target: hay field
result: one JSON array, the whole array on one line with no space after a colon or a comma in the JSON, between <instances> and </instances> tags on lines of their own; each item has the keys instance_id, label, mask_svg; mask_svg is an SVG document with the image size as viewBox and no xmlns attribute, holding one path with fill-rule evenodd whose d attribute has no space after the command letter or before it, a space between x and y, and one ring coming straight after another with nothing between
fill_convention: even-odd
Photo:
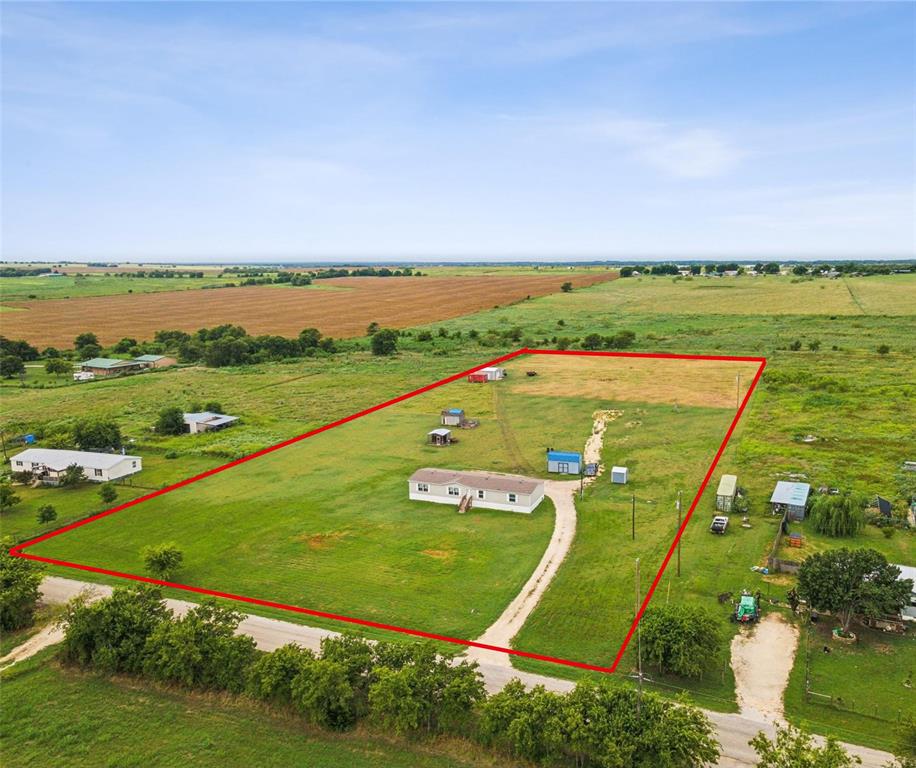
<instances>
[{"instance_id":1,"label":"hay field","mask_svg":"<svg viewBox=\"0 0 916 768\"><path fill-rule=\"evenodd\" d=\"M740 398L744 397L757 370L758 363L697 360L589 357L545 355L522 359L514 368L538 371L538 377L525 377L522 370L520 376L511 380L512 389L518 394L591 398L612 401L624 401L734 408L736 404L737 385L736 375L740 374Z\"/></svg>"},{"instance_id":2,"label":"hay field","mask_svg":"<svg viewBox=\"0 0 916 768\"><path fill-rule=\"evenodd\" d=\"M324 280L316 287L258 286L210 290L20 302L9 305L22 310L4 314L4 336L22 338L36 345L69 346L77 332L94 331L102 344L111 344L125 336L149 340L158 329L177 329L192 332L200 328L230 323L243 325L249 333L295 336L305 327L316 327L330 337L353 337L363 335L369 322L399 328L454 318L489 308L560 291L562 283L569 280L577 288L615 279L616 273L599 271L550 275L532 275L383 278L353 277Z\"/></svg>"}]
</instances>

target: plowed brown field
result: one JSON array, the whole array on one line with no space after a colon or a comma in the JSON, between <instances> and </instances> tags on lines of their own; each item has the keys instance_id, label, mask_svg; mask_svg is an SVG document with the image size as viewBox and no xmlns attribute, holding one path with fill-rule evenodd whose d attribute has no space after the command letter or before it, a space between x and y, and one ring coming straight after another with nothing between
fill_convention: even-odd
<instances>
[{"instance_id":1,"label":"plowed brown field","mask_svg":"<svg viewBox=\"0 0 916 768\"><path fill-rule=\"evenodd\" d=\"M604 270L587 273L536 275L425 277L394 278L352 277L323 280L315 287L261 286L46 300L10 303L0 317L3 336L25 340L40 347L48 345L69 347L78 332L94 331L105 346L125 337L150 340L157 329L174 329L190 331L226 323L240 324L251 334L297 335L304 327L315 327L333 338L361 336L371 321L386 327L400 328L453 318L526 298L557 292L566 280L578 288L613 279L617 274Z\"/></svg>"}]
</instances>

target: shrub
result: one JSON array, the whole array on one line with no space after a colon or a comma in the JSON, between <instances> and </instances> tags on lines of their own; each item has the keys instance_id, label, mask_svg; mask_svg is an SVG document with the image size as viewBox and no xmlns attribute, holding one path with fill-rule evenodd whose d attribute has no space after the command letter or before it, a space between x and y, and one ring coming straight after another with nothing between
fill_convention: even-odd
<instances>
[{"instance_id":1,"label":"shrub","mask_svg":"<svg viewBox=\"0 0 916 768\"><path fill-rule=\"evenodd\" d=\"M57 517L57 512L53 505L47 504L38 508L36 518L40 524L44 524L55 521Z\"/></svg>"},{"instance_id":2,"label":"shrub","mask_svg":"<svg viewBox=\"0 0 916 768\"><path fill-rule=\"evenodd\" d=\"M417 341L423 342L427 342L431 341L433 337L431 331L420 331L416 337Z\"/></svg>"},{"instance_id":3,"label":"shrub","mask_svg":"<svg viewBox=\"0 0 916 768\"><path fill-rule=\"evenodd\" d=\"M397 331L390 329L381 329L374 334L371 339L371 350L373 355L380 356L387 356L395 354L397 350L397 340L398 338Z\"/></svg>"},{"instance_id":4,"label":"shrub","mask_svg":"<svg viewBox=\"0 0 916 768\"><path fill-rule=\"evenodd\" d=\"M721 650L720 624L716 618L706 610L695 605L675 604L648 608L641 621L643 649L649 662L658 667L661 672L690 677L701 677L711 660L716 658Z\"/></svg>"},{"instance_id":5,"label":"shrub","mask_svg":"<svg viewBox=\"0 0 916 768\"><path fill-rule=\"evenodd\" d=\"M10 631L29 627L33 622L36 605L40 594L39 589L42 578L42 573L33 562L10 554L8 544L3 544L0 548L0 629Z\"/></svg>"},{"instance_id":6,"label":"shrub","mask_svg":"<svg viewBox=\"0 0 916 768\"><path fill-rule=\"evenodd\" d=\"M890 352L890 348L887 344L882 344L877 347L877 352L881 355L885 355Z\"/></svg>"},{"instance_id":7,"label":"shrub","mask_svg":"<svg viewBox=\"0 0 916 768\"><path fill-rule=\"evenodd\" d=\"M561 286L561 291L565 293L571 292L573 288L573 286L571 282L564 282Z\"/></svg>"},{"instance_id":8,"label":"shrub","mask_svg":"<svg viewBox=\"0 0 916 768\"><path fill-rule=\"evenodd\" d=\"M105 483L99 489L99 497L105 504L109 504L115 501L118 495L116 488L111 483Z\"/></svg>"},{"instance_id":9,"label":"shrub","mask_svg":"<svg viewBox=\"0 0 916 768\"><path fill-rule=\"evenodd\" d=\"M182 409L176 406L171 406L160 410L155 426L155 430L157 434L168 435L178 435L183 434L185 430L184 415Z\"/></svg>"},{"instance_id":10,"label":"shrub","mask_svg":"<svg viewBox=\"0 0 916 768\"><path fill-rule=\"evenodd\" d=\"M148 570L153 576L166 580L170 580L178 570L183 560L183 554L174 542L146 546L141 551L141 556Z\"/></svg>"},{"instance_id":11,"label":"shrub","mask_svg":"<svg viewBox=\"0 0 916 768\"><path fill-rule=\"evenodd\" d=\"M287 706L292 705L292 683L308 660L314 659L314 653L294 644L288 644L270 653L261 655L248 670L246 688L249 694L258 699Z\"/></svg>"}]
</instances>

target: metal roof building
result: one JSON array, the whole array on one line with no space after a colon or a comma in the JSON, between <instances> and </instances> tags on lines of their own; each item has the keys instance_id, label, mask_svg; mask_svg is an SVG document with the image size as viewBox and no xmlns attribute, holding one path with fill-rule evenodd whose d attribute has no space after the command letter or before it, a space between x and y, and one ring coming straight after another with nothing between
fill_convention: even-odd
<instances>
[{"instance_id":1,"label":"metal roof building","mask_svg":"<svg viewBox=\"0 0 916 768\"><path fill-rule=\"evenodd\" d=\"M548 450L547 453L548 472L564 474L579 474L582 466L582 457L580 453L576 452L568 452L564 451Z\"/></svg>"},{"instance_id":2,"label":"metal roof building","mask_svg":"<svg viewBox=\"0 0 916 768\"><path fill-rule=\"evenodd\" d=\"M807 483L778 481L770 499L773 513L785 513L789 519L801 521L805 519L806 506L811 486Z\"/></svg>"}]
</instances>

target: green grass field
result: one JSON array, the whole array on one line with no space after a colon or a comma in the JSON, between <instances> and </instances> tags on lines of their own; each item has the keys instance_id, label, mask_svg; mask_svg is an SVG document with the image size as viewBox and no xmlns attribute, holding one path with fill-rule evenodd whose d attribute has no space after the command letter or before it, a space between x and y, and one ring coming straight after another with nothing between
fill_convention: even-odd
<instances>
[{"instance_id":1,"label":"green grass field","mask_svg":"<svg viewBox=\"0 0 916 768\"><path fill-rule=\"evenodd\" d=\"M325 768L370 768L381 765L397 768L420 768L499 765L498 761L470 744L442 741L414 745L387 739L376 733L361 730L337 735L308 726L299 718L227 696L194 694L152 686L133 679L114 679L60 667L47 652L1 673L4 698L0 723L4 765L10 768L40 765L55 765L76 768L155 766L161 767L258 765L263 767L318 766Z\"/></svg>"},{"instance_id":2,"label":"green grass field","mask_svg":"<svg viewBox=\"0 0 916 768\"><path fill-rule=\"evenodd\" d=\"M86 274L81 276L67 275L52 277L27 276L3 279L0 298L4 302L25 301L37 299L89 297L131 293L139 294L166 291L197 289L225 285L231 282L238 282L239 278L206 275L201 278L175 277L167 278L139 278L99 274Z\"/></svg>"}]
</instances>

